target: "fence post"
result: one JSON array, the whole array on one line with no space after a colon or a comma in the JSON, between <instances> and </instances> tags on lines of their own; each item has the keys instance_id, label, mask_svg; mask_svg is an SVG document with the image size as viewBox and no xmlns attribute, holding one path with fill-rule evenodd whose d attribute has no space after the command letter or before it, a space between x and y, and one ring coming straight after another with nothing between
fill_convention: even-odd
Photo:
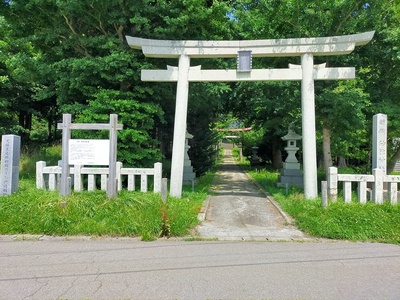
<instances>
[{"instance_id":1,"label":"fence post","mask_svg":"<svg viewBox=\"0 0 400 300\"><path fill-rule=\"evenodd\" d=\"M131 174L128 174L128 191L134 191L135 189L135 175Z\"/></svg>"},{"instance_id":2,"label":"fence post","mask_svg":"<svg viewBox=\"0 0 400 300\"><path fill-rule=\"evenodd\" d=\"M382 204L383 202L383 170L381 169L376 169L378 168L372 170L372 172L374 176L373 193L373 202L377 204Z\"/></svg>"},{"instance_id":3,"label":"fence post","mask_svg":"<svg viewBox=\"0 0 400 300\"><path fill-rule=\"evenodd\" d=\"M321 181L321 191L322 207L325 208L328 206L328 186L327 181Z\"/></svg>"},{"instance_id":4,"label":"fence post","mask_svg":"<svg viewBox=\"0 0 400 300\"><path fill-rule=\"evenodd\" d=\"M366 203L367 195L367 182L365 181L360 181L358 184L358 197L359 201L361 204L365 204Z\"/></svg>"},{"instance_id":5,"label":"fence post","mask_svg":"<svg viewBox=\"0 0 400 300\"><path fill-rule=\"evenodd\" d=\"M57 190L61 191L60 190L61 182L62 164L62 160L58 160L58 162L57 166L58 166L60 171L57 175ZM67 186L69 190L69 195L70 193L70 180L68 181L67 179Z\"/></svg>"},{"instance_id":6,"label":"fence post","mask_svg":"<svg viewBox=\"0 0 400 300\"><path fill-rule=\"evenodd\" d=\"M63 114L63 123L57 128L62 130L62 170L60 182L60 186L59 195L62 196L68 196L70 193L70 187L68 182L68 177L70 177L69 170L70 172L69 163L69 141L71 137L71 114Z\"/></svg>"},{"instance_id":7,"label":"fence post","mask_svg":"<svg viewBox=\"0 0 400 300\"><path fill-rule=\"evenodd\" d=\"M56 174L55 173L51 173L47 176L49 176L49 190L51 191L55 191L57 187L56 176Z\"/></svg>"},{"instance_id":8,"label":"fence post","mask_svg":"<svg viewBox=\"0 0 400 300\"><path fill-rule=\"evenodd\" d=\"M162 163L158 162L154 164L154 187L153 189L154 193L158 193L161 192L162 171Z\"/></svg>"},{"instance_id":9,"label":"fence post","mask_svg":"<svg viewBox=\"0 0 400 300\"><path fill-rule=\"evenodd\" d=\"M36 185L37 189L45 189L45 182L43 170L45 166L46 168L46 162L44 161L39 161L37 162L36 163Z\"/></svg>"},{"instance_id":10,"label":"fence post","mask_svg":"<svg viewBox=\"0 0 400 300\"><path fill-rule=\"evenodd\" d=\"M82 191L83 188L82 183L82 176L81 171L82 165L74 165L74 191L78 191L78 192Z\"/></svg>"},{"instance_id":11,"label":"fence post","mask_svg":"<svg viewBox=\"0 0 400 300\"><path fill-rule=\"evenodd\" d=\"M397 195L398 191L397 184L399 183L395 182L389 182L389 187L388 185L389 193L390 203L393 205L397 204L398 199Z\"/></svg>"},{"instance_id":12,"label":"fence post","mask_svg":"<svg viewBox=\"0 0 400 300\"><path fill-rule=\"evenodd\" d=\"M167 178L162 178L161 189L161 198L163 202L166 202L167 198Z\"/></svg>"},{"instance_id":13,"label":"fence post","mask_svg":"<svg viewBox=\"0 0 400 300\"><path fill-rule=\"evenodd\" d=\"M121 172L122 166L122 162L117 162L116 165L116 175L117 185L118 191L121 191L122 189L122 177Z\"/></svg>"},{"instance_id":14,"label":"fence post","mask_svg":"<svg viewBox=\"0 0 400 300\"><path fill-rule=\"evenodd\" d=\"M352 185L351 181L346 181L344 182L343 183L343 188L344 202L347 203L351 203L352 197L352 188L351 190Z\"/></svg>"},{"instance_id":15,"label":"fence post","mask_svg":"<svg viewBox=\"0 0 400 300\"><path fill-rule=\"evenodd\" d=\"M329 198L332 202L336 202L337 200L337 191L338 193L337 187L338 183L337 176L337 168L335 167L329 167L328 172L328 179L327 177L328 185L328 194Z\"/></svg>"},{"instance_id":16,"label":"fence post","mask_svg":"<svg viewBox=\"0 0 400 300\"><path fill-rule=\"evenodd\" d=\"M101 177L101 190L106 190L107 186L107 176L106 174L102 174Z\"/></svg>"},{"instance_id":17,"label":"fence post","mask_svg":"<svg viewBox=\"0 0 400 300\"><path fill-rule=\"evenodd\" d=\"M93 174L88 174L88 191L94 191L95 189L95 175Z\"/></svg>"},{"instance_id":18,"label":"fence post","mask_svg":"<svg viewBox=\"0 0 400 300\"><path fill-rule=\"evenodd\" d=\"M141 174L141 192L147 192L148 188L147 179L148 175L146 174Z\"/></svg>"},{"instance_id":19,"label":"fence post","mask_svg":"<svg viewBox=\"0 0 400 300\"><path fill-rule=\"evenodd\" d=\"M107 189L106 193L108 198L114 198L118 196L117 177L116 171L117 165L116 167L117 157L117 132L118 116L115 114L110 114L109 140L110 140L109 163L109 169Z\"/></svg>"}]
</instances>

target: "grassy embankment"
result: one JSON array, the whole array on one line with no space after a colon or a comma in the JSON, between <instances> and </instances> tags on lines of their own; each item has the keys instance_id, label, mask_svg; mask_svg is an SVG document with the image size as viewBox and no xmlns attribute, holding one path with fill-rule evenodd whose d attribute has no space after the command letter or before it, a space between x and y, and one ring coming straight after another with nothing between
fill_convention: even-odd
<instances>
[{"instance_id":1,"label":"grassy embankment","mask_svg":"<svg viewBox=\"0 0 400 300\"><path fill-rule=\"evenodd\" d=\"M107 200L104 191L73 193L68 197L60 197L57 192L37 190L35 186L35 161L46 160L49 165L55 165L60 156L58 148L50 148L44 153L23 155L21 161L21 177L19 191L11 196L2 197L0 204L0 234L32 234L69 235L120 236L141 236L143 240L152 240L162 235L179 236L187 234L197 223L197 215L206 196L214 174L209 173L199 179L194 192L191 192L191 187L185 188L181 200L169 196L165 205L161 200L159 194L121 191L117 199ZM305 200L300 190L291 188L286 196L286 189L276 187L278 172L263 169L251 170L247 163L243 164L253 178L266 190L270 193L283 209L295 219L297 226L308 234L319 237L357 241L370 241L400 244L400 204L393 206L388 203L380 205L369 203L362 205L355 200L350 204L345 204L340 197L338 202L329 204L328 208L322 208L321 199Z\"/></svg>"},{"instance_id":2,"label":"grassy embankment","mask_svg":"<svg viewBox=\"0 0 400 300\"><path fill-rule=\"evenodd\" d=\"M169 196L165 204L161 199L160 194L148 193L121 191L116 199L107 200L105 191L72 193L69 197L60 197L57 192L36 189L35 182L35 163L39 160L45 160L48 165L55 165L60 156L59 148L55 147L42 152L21 156L21 172L18 192L10 196L2 197L0 204L0 234L35 234L58 235L127 236L141 236L143 240L152 240L162 236L180 236L188 234L190 229L198 223L197 215L206 196L213 177L213 173L208 173L199 179L193 193L190 187L184 187L183 196L180 200Z\"/></svg>"},{"instance_id":3,"label":"grassy embankment","mask_svg":"<svg viewBox=\"0 0 400 300\"><path fill-rule=\"evenodd\" d=\"M294 218L297 226L306 233L313 236L334 239L342 239L354 241L367 241L400 244L400 204L392 205L386 202L380 205L369 202L365 204L358 203L355 194L351 204L345 204L341 196L336 203L330 202L327 208L323 208L321 204L321 197L314 200L305 200L301 190L294 188L290 188L286 196L286 188L278 188L276 185L278 178L279 172L263 169L255 170L250 168L248 162L244 162L243 165L250 175L281 205L282 209Z\"/></svg>"}]
</instances>

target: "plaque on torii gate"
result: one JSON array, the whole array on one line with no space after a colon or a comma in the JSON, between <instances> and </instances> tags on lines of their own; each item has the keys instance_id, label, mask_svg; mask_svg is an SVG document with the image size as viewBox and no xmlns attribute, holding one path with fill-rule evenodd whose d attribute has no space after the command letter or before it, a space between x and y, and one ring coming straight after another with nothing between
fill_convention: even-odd
<instances>
[{"instance_id":1,"label":"plaque on torii gate","mask_svg":"<svg viewBox=\"0 0 400 300\"><path fill-rule=\"evenodd\" d=\"M141 77L142 81L170 81L177 82L177 86L171 176L170 195L181 198L182 192L183 171L187 115L189 82L232 81L264 81L301 80L301 98L302 120L303 152L304 190L305 198L310 199L318 197L316 146L314 80L327 80L350 79L355 78L355 71L354 67L334 68L327 68L323 65L314 66L314 56L342 55L351 53L358 46L367 44L373 37L374 31L343 36L306 38L258 40L224 41L167 40L160 40L148 39L126 36L129 47L136 49L141 49L145 56L159 58L179 58L178 67L172 67L168 66L167 70L142 70ZM249 69L245 71L235 70L202 70L200 66L190 67L190 58L226 58L239 57L241 52L251 53L251 57L287 57L294 56L301 57L301 65L291 65L286 69Z\"/></svg>"}]
</instances>

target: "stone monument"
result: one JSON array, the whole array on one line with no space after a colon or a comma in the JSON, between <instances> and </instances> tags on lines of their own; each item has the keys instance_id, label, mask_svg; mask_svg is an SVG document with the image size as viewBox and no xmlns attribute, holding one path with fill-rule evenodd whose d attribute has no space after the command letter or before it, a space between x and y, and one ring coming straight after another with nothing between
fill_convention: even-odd
<instances>
[{"instance_id":1,"label":"stone monument","mask_svg":"<svg viewBox=\"0 0 400 300\"><path fill-rule=\"evenodd\" d=\"M386 176L387 152L387 115L379 113L373 116L373 120L372 153L372 169L381 169Z\"/></svg>"},{"instance_id":2,"label":"stone monument","mask_svg":"<svg viewBox=\"0 0 400 300\"><path fill-rule=\"evenodd\" d=\"M191 161L188 155L188 151L190 148L189 143L189 139L192 139L193 137L194 136L186 131L185 140L185 151L183 175L183 182L184 184L193 183L193 182L195 178L195 173L193 172L193 168L191 164Z\"/></svg>"},{"instance_id":3,"label":"stone monument","mask_svg":"<svg viewBox=\"0 0 400 300\"><path fill-rule=\"evenodd\" d=\"M10 195L18 190L19 178L20 147L21 140L20 136L14 135L2 135L1 156L1 171L0 180L1 188L0 195Z\"/></svg>"},{"instance_id":4,"label":"stone monument","mask_svg":"<svg viewBox=\"0 0 400 300\"><path fill-rule=\"evenodd\" d=\"M303 138L295 132L293 128L293 124L290 124L288 130L288 134L283 137L282 136L282 140L287 141L287 145L284 149L287 151L288 155L284 163L283 164L283 168L279 177L278 182L278 186L283 187L281 186L286 186L287 183L290 186L303 187L303 173L300 169L300 164L296 157L296 152L300 149L297 146L297 141Z\"/></svg>"}]
</instances>

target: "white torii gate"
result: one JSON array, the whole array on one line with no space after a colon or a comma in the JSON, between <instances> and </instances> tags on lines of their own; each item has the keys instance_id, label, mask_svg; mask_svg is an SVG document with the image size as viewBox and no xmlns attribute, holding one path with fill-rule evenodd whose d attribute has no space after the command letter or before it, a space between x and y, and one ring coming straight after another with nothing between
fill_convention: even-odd
<instances>
[{"instance_id":1,"label":"white torii gate","mask_svg":"<svg viewBox=\"0 0 400 300\"><path fill-rule=\"evenodd\" d=\"M374 31L359 34L329 37L259 40L226 41L162 40L146 39L126 36L129 47L136 49L141 49L145 56L159 58L179 58L178 68L167 66L167 70L142 70L141 77L142 81L171 82L177 82L177 86L171 176L170 195L181 198L182 194L183 171L187 115L189 82L220 81L262 81L301 80L301 98L302 120L303 152L304 190L305 198L312 199L318 197L316 147L315 112L314 80L326 80L349 79L355 78L355 71L354 67L338 68L326 68L324 64L314 66L313 56L343 55L351 53L356 46L365 45L373 38ZM289 65L289 69L252 69L244 70L202 70L200 66L190 67L190 58L226 58L239 57L239 53L245 51L255 57L278 57L301 56L301 65Z\"/></svg>"}]
</instances>

